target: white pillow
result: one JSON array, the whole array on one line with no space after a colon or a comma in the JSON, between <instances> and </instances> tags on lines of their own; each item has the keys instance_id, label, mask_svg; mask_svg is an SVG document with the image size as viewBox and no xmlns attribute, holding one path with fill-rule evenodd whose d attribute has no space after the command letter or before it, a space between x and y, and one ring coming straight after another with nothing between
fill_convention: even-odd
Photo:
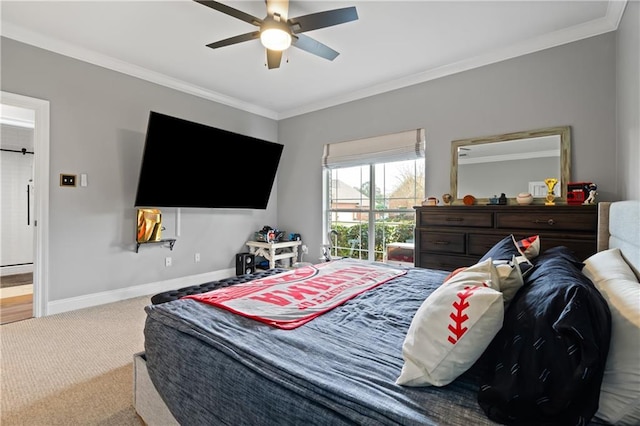
<instances>
[{"instance_id":1,"label":"white pillow","mask_svg":"<svg viewBox=\"0 0 640 426\"><path fill-rule=\"evenodd\" d=\"M516 293L524 284L520 267L516 256L513 256L511 261L501 261L499 260L493 261L497 270L499 278L499 289L503 294L504 303L506 308Z\"/></svg>"},{"instance_id":2,"label":"white pillow","mask_svg":"<svg viewBox=\"0 0 640 426\"><path fill-rule=\"evenodd\" d=\"M396 384L408 386L443 386L451 382L473 365L481 355L502 326L504 315L503 295L499 290L499 278L495 267L491 259L487 260L464 269L449 278L425 300L415 314L403 344L404 365Z\"/></svg>"},{"instance_id":3,"label":"white pillow","mask_svg":"<svg viewBox=\"0 0 640 426\"><path fill-rule=\"evenodd\" d=\"M597 253L588 258L584 263L583 273L592 280L607 302L611 312L612 320L611 340L600 394L599 407L596 417L616 425L640 425L640 286L632 270L623 258L619 249L615 248Z\"/></svg>"},{"instance_id":4,"label":"white pillow","mask_svg":"<svg viewBox=\"0 0 640 426\"><path fill-rule=\"evenodd\" d=\"M518 249L526 258L530 260L536 258L540 253L540 239L539 235L532 236L519 240L515 240L515 237L512 235L514 243Z\"/></svg>"}]
</instances>

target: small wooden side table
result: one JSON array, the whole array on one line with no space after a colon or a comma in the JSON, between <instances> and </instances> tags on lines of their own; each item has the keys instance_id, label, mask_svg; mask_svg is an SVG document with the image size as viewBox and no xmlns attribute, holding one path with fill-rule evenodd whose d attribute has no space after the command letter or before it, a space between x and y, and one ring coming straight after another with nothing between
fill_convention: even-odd
<instances>
[{"instance_id":1,"label":"small wooden side table","mask_svg":"<svg viewBox=\"0 0 640 426\"><path fill-rule=\"evenodd\" d=\"M299 240L295 241L271 242L246 241L246 244L249 248L249 252L257 256L263 257L269 261L269 268L275 268L275 264L276 260L287 259L293 259L289 262L291 267L298 257L298 247L303 243Z\"/></svg>"}]
</instances>

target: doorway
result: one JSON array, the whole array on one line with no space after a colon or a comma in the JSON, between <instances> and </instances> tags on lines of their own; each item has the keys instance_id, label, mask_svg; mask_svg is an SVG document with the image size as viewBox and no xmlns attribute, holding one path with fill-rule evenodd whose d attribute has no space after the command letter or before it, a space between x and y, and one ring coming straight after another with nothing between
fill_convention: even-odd
<instances>
[{"instance_id":1,"label":"doorway","mask_svg":"<svg viewBox=\"0 0 640 426\"><path fill-rule=\"evenodd\" d=\"M34 256L33 195L34 147L33 137L35 121L35 114L33 110L6 105L2 105L0 117L0 201L2 208L0 230L2 235L0 257L0 324L31 318L33 314L32 296L33 292L33 260Z\"/></svg>"},{"instance_id":2,"label":"doorway","mask_svg":"<svg viewBox=\"0 0 640 426\"><path fill-rule=\"evenodd\" d=\"M2 130L1 154L2 166L2 235L0 302L0 324L47 315L48 263L47 245L48 237L49 157L49 101L1 91L0 102L0 123Z\"/></svg>"}]
</instances>

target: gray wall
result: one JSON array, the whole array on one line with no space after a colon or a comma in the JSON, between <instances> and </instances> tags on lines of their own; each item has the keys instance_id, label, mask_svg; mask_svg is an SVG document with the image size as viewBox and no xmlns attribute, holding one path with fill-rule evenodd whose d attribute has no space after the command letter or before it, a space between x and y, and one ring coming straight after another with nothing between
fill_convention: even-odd
<instances>
[{"instance_id":1,"label":"gray wall","mask_svg":"<svg viewBox=\"0 0 640 426\"><path fill-rule=\"evenodd\" d=\"M453 140L568 125L572 128L571 180L597 182L600 201L619 199L616 165L616 37L614 32L587 39L349 103L279 121L279 141L286 145L284 165L280 168L278 209L280 226L299 230L309 247L310 258L319 258L322 241L322 189L320 160L324 144L423 127L426 131L426 192L430 197L449 192L450 145Z\"/></svg>"},{"instance_id":2,"label":"gray wall","mask_svg":"<svg viewBox=\"0 0 640 426\"><path fill-rule=\"evenodd\" d=\"M49 302L235 267L235 253L248 249L244 244L254 231L265 225L276 223L276 185L268 210L181 209L181 233L173 251L157 246L141 247L140 252L135 254L136 211L133 206L149 111L153 110L271 141L277 141L277 121L244 112L54 53L2 38L2 90L50 101L50 230L48 251L50 257ZM60 188L59 173L88 174L88 187ZM175 209L163 209L164 237L175 235ZM212 158L212 167L219 167L224 158ZM173 266L164 267L165 256L172 256ZM194 263L194 252L201 253L201 262ZM182 141L177 148L189 149L188 141ZM237 173L249 172L238 167ZM172 173L169 163L166 173Z\"/></svg>"},{"instance_id":3,"label":"gray wall","mask_svg":"<svg viewBox=\"0 0 640 426\"><path fill-rule=\"evenodd\" d=\"M640 1L629 1L626 6L625 11L617 32L617 68L616 72L617 90L617 137L618 151L616 168L618 172L618 194L620 199L640 199L640 40Z\"/></svg>"}]
</instances>

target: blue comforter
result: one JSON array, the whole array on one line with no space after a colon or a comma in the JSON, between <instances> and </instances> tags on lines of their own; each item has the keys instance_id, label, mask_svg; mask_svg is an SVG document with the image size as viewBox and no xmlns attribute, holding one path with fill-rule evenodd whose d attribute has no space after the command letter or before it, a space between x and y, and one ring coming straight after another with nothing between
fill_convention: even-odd
<instances>
[{"instance_id":1,"label":"blue comforter","mask_svg":"<svg viewBox=\"0 0 640 426\"><path fill-rule=\"evenodd\" d=\"M295 330L283 330L192 300L179 300L146 307L145 348L150 377L173 415L183 425L225 424L230 425L474 425L493 424L477 403L478 381L471 370L446 387L409 388L394 384L403 366L402 344L414 313L423 301L445 278L446 272L409 268L408 273L356 297Z\"/></svg>"},{"instance_id":2,"label":"blue comforter","mask_svg":"<svg viewBox=\"0 0 640 426\"><path fill-rule=\"evenodd\" d=\"M146 307L145 350L150 377L171 412L182 425L447 425L473 426L486 424L577 425L589 423L597 410L600 386L610 340L610 314L606 303L591 283L580 271L580 263L563 248L549 250L540 256L533 271L506 310L503 327L475 366L447 386L411 388L394 384L403 366L402 345L414 315L426 297L443 282L448 272L408 267L407 273L360 295L296 329L284 330L193 300L183 299Z\"/></svg>"}]
</instances>

